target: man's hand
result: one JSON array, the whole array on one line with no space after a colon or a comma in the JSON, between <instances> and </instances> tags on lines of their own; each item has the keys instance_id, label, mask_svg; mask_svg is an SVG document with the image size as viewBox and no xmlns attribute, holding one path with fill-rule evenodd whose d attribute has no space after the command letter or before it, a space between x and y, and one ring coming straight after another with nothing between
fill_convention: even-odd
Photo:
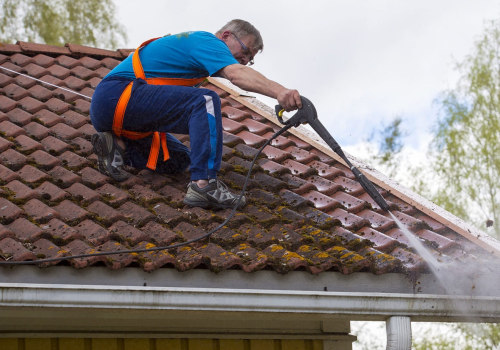
<instances>
[{"instance_id":1,"label":"man's hand","mask_svg":"<svg viewBox=\"0 0 500 350\"><path fill-rule=\"evenodd\" d=\"M302 108L302 104L299 92L297 90L284 88L278 93L277 98L278 102L287 112Z\"/></svg>"}]
</instances>

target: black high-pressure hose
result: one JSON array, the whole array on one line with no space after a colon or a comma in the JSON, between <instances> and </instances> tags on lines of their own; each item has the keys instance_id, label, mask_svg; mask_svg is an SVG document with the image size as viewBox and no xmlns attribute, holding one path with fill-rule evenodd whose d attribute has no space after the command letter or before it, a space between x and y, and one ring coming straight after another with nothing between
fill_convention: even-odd
<instances>
[{"instance_id":1,"label":"black high-pressure hose","mask_svg":"<svg viewBox=\"0 0 500 350\"><path fill-rule=\"evenodd\" d=\"M24 261L0 261L0 265L33 265L58 261L61 261L80 258L115 255L129 253L144 253L164 250L168 250L185 246L190 244L207 238L224 226L226 225L236 212L242 197L245 193L249 178L254 165L259 156L267 145L269 145L272 140L285 132L294 125L286 125L279 130L261 147L254 157L251 163L245 179L241 193L236 203L228 216L219 226L200 236L187 241L167 246L163 246L151 248L136 249L122 250L110 252L103 252L73 255Z\"/></svg>"}]
</instances>

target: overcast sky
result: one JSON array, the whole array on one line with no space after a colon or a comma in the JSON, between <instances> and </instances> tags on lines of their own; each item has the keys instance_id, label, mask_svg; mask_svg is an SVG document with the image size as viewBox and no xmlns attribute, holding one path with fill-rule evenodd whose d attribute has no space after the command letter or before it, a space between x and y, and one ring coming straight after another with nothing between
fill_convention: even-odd
<instances>
[{"instance_id":1,"label":"overcast sky","mask_svg":"<svg viewBox=\"0 0 500 350\"><path fill-rule=\"evenodd\" d=\"M437 116L437 107L433 102L440 92L454 87L459 76L454 65L472 51L473 43L482 33L485 20L500 18L500 0L311 0L307 1L285 0L222 1L117 0L118 20L125 25L129 38L127 47L134 47L152 37L191 30L202 30L214 32L231 19L238 18L248 20L260 30L264 40L264 51L256 56L254 69L290 88L295 88L315 104L320 119L341 146L351 146L361 143L370 136L371 131L386 125L398 115L405 119L405 128L411 132L406 142L416 148L422 147ZM274 105L270 100L263 99L267 104Z\"/></svg>"}]
</instances>

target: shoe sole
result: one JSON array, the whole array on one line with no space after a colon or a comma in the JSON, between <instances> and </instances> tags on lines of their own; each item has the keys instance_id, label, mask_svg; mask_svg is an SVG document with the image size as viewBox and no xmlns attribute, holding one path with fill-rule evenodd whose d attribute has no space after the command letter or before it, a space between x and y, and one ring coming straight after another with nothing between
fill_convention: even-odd
<instances>
[{"instance_id":1,"label":"shoe sole","mask_svg":"<svg viewBox=\"0 0 500 350\"><path fill-rule=\"evenodd\" d=\"M98 168L100 172L108 176L109 176L108 172L106 168L106 164L104 160L103 159L108 152L108 148L104 137L97 133L98 134L93 134L91 138L91 143L93 147L93 151L98 157Z\"/></svg>"},{"instance_id":2,"label":"shoe sole","mask_svg":"<svg viewBox=\"0 0 500 350\"><path fill-rule=\"evenodd\" d=\"M124 173L120 176L113 175L108 171L106 163L104 159L107 155L110 152L108 148L107 143L105 136L101 135L100 133L96 133L91 136L91 143L93 147L94 152L98 157L97 163L99 171L103 174L110 177L115 180L119 182L124 181L129 178L129 174L123 171L121 172Z\"/></svg>"},{"instance_id":3,"label":"shoe sole","mask_svg":"<svg viewBox=\"0 0 500 350\"><path fill-rule=\"evenodd\" d=\"M206 209L210 208L213 209L225 209L232 208L235 206L231 204L214 203L216 202L200 201L192 200L185 198L183 201L184 204L194 207L200 207ZM243 200L239 202L238 208L241 208L245 206L247 200Z\"/></svg>"},{"instance_id":4,"label":"shoe sole","mask_svg":"<svg viewBox=\"0 0 500 350\"><path fill-rule=\"evenodd\" d=\"M91 140L91 145L92 143L94 153L100 157L103 157L109 152L105 138L105 137L97 133L92 135Z\"/></svg>"},{"instance_id":5,"label":"shoe sole","mask_svg":"<svg viewBox=\"0 0 500 350\"><path fill-rule=\"evenodd\" d=\"M200 207L206 209L223 209L232 208L232 205L227 205L202 201L192 201L184 199L183 203L192 207Z\"/></svg>"}]
</instances>

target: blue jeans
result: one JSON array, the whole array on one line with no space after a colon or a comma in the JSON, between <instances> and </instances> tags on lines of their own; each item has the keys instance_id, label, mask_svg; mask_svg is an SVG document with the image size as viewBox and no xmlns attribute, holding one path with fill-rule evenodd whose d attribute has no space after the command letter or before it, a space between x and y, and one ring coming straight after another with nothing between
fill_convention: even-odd
<instances>
[{"instance_id":1,"label":"blue jeans","mask_svg":"<svg viewBox=\"0 0 500 350\"><path fill-rule=\"evenodd\" d=\"M124 130L147 132L154 131L182 134L189 134L191 151L172 135L167 134L167 146L170 156L169 160L163 163L163 152L160 150L156 172L169 173L183 172L190 164L191 180L215 178L220 168L222 153L222 125L220 99L216 92L208 89L179 86L161 85L151 85L140 79L135 79L133 85L131 97L126 109L123 125ZM122 92L130 81L124 78L111 78L102 80L96 89L92 98L90 113L91 120L95 129L100 132L111 131L116 104ZM152 136L138 140L123 139L127 145L126 156L128 164L140 169L146 168Z\"/></svg>"}]
</instances>

